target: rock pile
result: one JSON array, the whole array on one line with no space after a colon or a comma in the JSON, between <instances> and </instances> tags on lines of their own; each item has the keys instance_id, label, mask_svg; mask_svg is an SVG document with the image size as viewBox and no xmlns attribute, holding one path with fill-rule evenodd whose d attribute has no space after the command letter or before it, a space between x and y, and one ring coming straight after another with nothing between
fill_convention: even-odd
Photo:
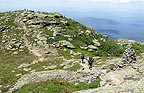
<instances>
[{"instance_id":1,"label":"rock pile","mask_svg":"<svg viewBox=\"0 0 144 93\"><path fill-rule=\"evenodd\" d=\"M137 61L136 59L136 55L134 49L132 48L132 44L131 43L127 45L126 49L123 54L123 58L122 62L127 63L133 63Z\"/></svg>"}]
</instances>

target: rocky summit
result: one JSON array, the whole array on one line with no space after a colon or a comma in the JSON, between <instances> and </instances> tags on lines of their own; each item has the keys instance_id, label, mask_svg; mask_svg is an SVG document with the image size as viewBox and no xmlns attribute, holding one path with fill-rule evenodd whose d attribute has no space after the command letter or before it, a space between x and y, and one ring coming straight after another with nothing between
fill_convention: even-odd
<instances>
[{"instance_id":1,"label":"rocky summit","mask_svg":"<svg viewBox=\"0 0 144 93\"><path fill-rule=\"evenodd\" d=\"M113 40L108 37L101 34L95 31L91 27L87 27L73 20L74 19L67 18L63 15L55 12L51 13L36 11L28 10L24 9L26 10L21 10L5 12L0 12L0 93L59 93L73 93L71 92L80 93L143 93L144 91L143 85L144 81L144 54L144 44L139 42L128 40L118 39L120 40ZM92 68L90 70L87 57L92 57L94 60ZM80 59L81 54L84 54L85 58L83 64ZM126 48L130 44L132 45Z\"/></svg>"}]
</instances>

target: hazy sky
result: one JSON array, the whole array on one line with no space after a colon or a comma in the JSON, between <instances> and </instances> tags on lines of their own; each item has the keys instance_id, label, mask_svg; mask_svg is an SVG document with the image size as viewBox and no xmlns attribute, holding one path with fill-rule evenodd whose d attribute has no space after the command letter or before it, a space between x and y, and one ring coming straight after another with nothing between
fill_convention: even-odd
<instances>
[{"instance_id":1,"label":"hazy sky","mask_svg":"<svg viewBox=\"0 0 144 93\"><path fill-rule=\"evenodd\" d=\"M144 0L0 0L0 11L5 11L16 10L27 9L44 11L51 12L59 12L67 16L72 18L81 17L96 17L111 18L115 18L122 21L126 19L130 22L129 19L133 21L134 20L143 19L144 13Z\"/></svg>"},{"instance_id":2,"label":"hazy sky","mask_svg":"<svg viewBox=\"0 0 144 93\"><path fill-rule=\"evenodd\" d=\"M104 4L105 4L105 7L107 7L107 5L113 4L112 7L115 4L122 4L120 5L125 4L144 4L144 0L0 0L0 11L12 10L23 9L33 9L44 10L42 9L51 10L79 10L85 9L92 10L97 9L97 5L98 6L101 4L99 3Z\"/></svg>"},{"instance_id":3,"label":"hazy sky","mask_svg":"<svg viewBox=\"0 0 144 93\"><path fill-rule=\"evenodd\" d=\"M144 29L143 27L135 28L135 30L133 26L133 28L128 27L130 23L131 24L144 24L144 0L0 0L0 11L5 11L18 10L27 9L32 10L36 10L50 12L59 12L67 17L76 19L79 18L86 17L103 18L107 18L121 23L124 24L123 26L119 25L121 26L117 29L121 29L121 31L126 31L126 32L130 31L134 33L133 35L138 34L136 33L138 30L140 34L138 35L143 35L140 37L143 37L144 32L143 29ZM135 36L131 38L139 38L140 36L135 37ZM126 35L128 34L123 33Z\"/></svg>"}]
</instances>

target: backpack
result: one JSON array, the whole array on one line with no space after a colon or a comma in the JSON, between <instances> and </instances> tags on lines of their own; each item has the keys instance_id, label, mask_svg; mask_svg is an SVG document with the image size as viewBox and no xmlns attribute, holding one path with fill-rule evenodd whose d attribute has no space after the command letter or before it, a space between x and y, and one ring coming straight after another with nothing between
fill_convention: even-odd
<instances>
[{"instance_id":1,"label":"backpack","mask_svg":"<svg viewBox=\"0 0 144 93\"><path fill-rule=\"evenodd\" d=\"M89 63L91 63L95 60L91 57L89 57L89 61L88 59Z\"/></svg>"},{"instance_id":2,"label":"backpack","mask_svg":"<svg viewBox=\"0 0 144 93\"><path fill-rule=\"evenodd\" d=\"M85 58L83 53L81 56L81 59L84 59Z\"/></svg>"}]
</instances>

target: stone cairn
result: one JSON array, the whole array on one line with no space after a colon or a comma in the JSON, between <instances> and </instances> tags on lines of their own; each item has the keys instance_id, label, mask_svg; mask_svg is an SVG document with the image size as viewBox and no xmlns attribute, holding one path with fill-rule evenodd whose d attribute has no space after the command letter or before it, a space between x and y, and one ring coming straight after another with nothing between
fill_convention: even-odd
<instances>
[{"instance_id":1,"label":"stone cairn","mask_svg":"<svg viewBox=\"0 0 144 93\"><path fill-rule=\"evenodd\" d=\"M133 44L129 43L126 48L123 54L123 58L122 62L127 63L125 64L129 63L133 63L137 62L136 57L136 55L134 49L133 50L132 45Z\"/></svg>"}]
</instances>

